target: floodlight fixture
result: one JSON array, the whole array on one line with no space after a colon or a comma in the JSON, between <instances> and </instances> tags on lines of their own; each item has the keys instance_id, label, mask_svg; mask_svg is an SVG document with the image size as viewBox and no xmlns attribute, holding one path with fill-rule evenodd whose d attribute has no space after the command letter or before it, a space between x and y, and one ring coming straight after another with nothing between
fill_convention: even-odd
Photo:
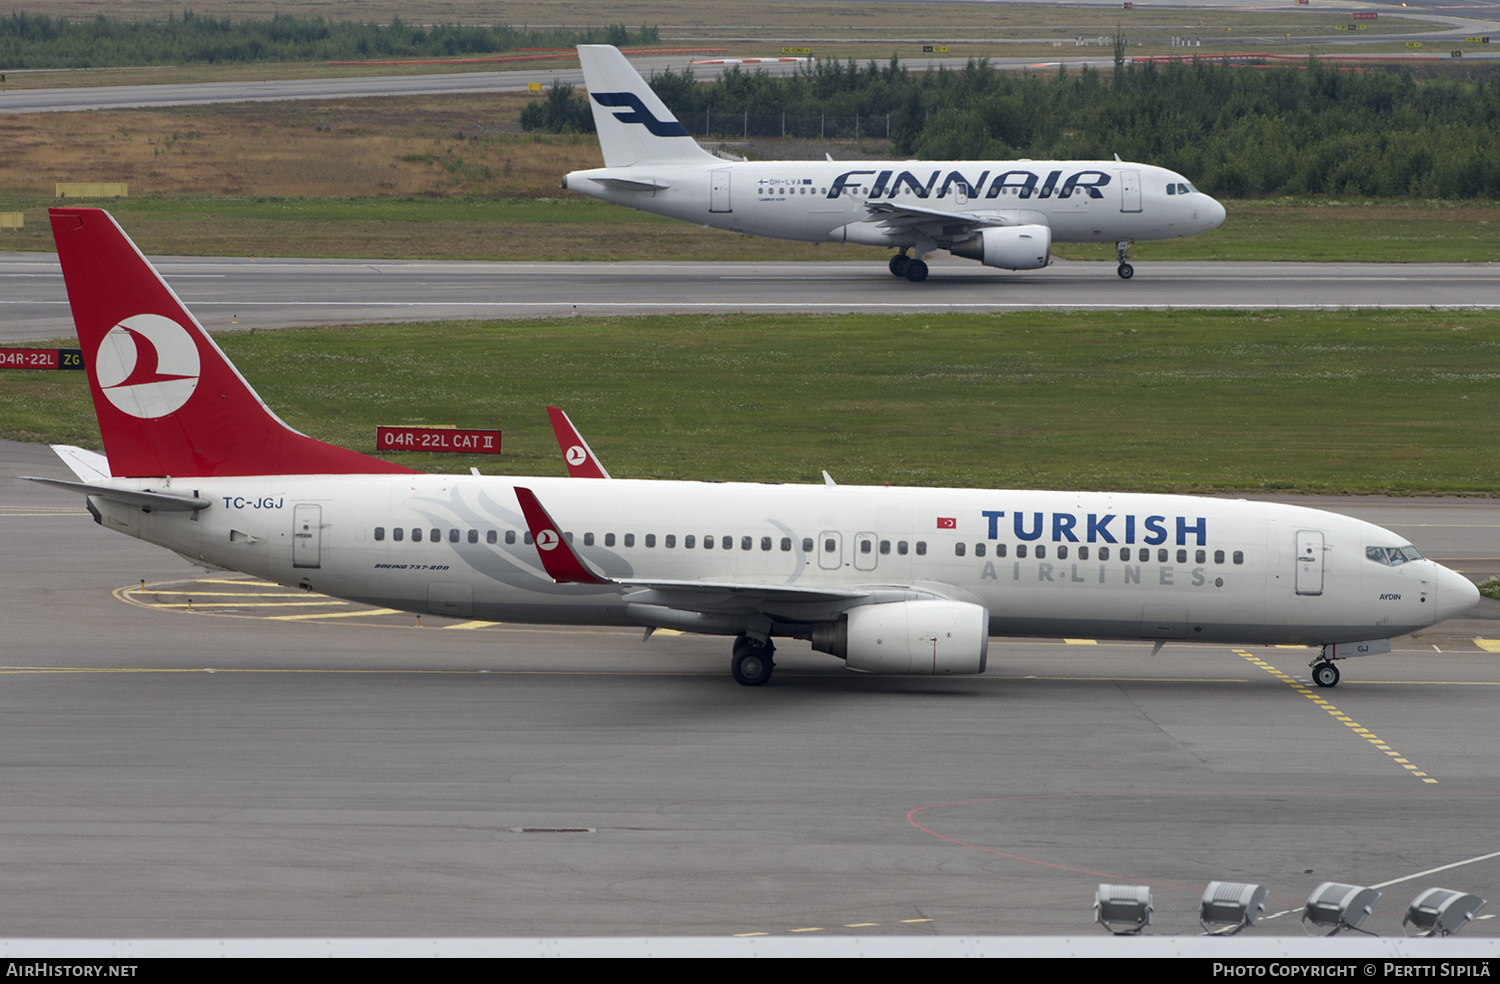
<instances>
[{"instance_id":1,"label":"floodlight fixture","mask_svg":"<svg viewBox=\"0 0 1500 984\"><path fill-rule=\"evenodd\" d=\"M1249 926L1254 926L1264 911L1268 890L1263 886L1254 884L1213 881L1208 884L1203 894L1200 905L1200 924L1208 935L1234 935Z\"/></svg>"},{"instance_id":2,"label":"floodlight fixture","mask_svg":"<svg viewBox=\"0 0 1500 984\"><path fill-rule=\"evenodd\" d=\"M1153 908L1150 889L1146 886L1099 884L1094 905L1094 920L1114 935L1131 935L1140 934L1143 928L1151 923Z\"/></svg>"},{"instance_id":3,"label":"floodlight fixture","mask_svg":"<svg viewBox=\"0 0 1500 984\"><path fill-rule=\"evenodd\" d=\"M1413 900L1402 920L1403 930L1408 934L1423 937L1452 935L1464 927L1487 902L1477 896L1437 887L1433 887L1423 892ZM1413 934L1408 926L1414 927L1420 931Z\"/></svg>"},{"instance_id":4,"label":"floodlight fixture","mask_svg":"<svg viewBox=\"0 0 1500 984\"><path fill-rule=\"evenodd\" d=\"M1332 936L1346 929L1365 932L1360 926L1382 894L1376 889L1330 882L1325 882L1318 886L1308 898L1301 918L1305 932L1309 923L1319 927L1332 927L1323 936ZM1307 935L1319 935L1309 931Z\"/></svg>"}]
</instances>

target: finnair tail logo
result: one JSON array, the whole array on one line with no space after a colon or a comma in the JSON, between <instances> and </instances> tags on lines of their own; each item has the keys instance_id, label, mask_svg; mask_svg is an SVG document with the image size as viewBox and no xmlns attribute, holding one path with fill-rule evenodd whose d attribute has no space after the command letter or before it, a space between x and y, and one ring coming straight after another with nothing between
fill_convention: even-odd
<instances>
[{"instance_id":1,"label":"finnair tail logo","mask_svg":"<svg viewBox=\"0 0 1500 984\"><path fill-rule=\"evenodd\" d=\"M183 406L193 394L200 375L200 359L197 345L188 330L172 319L156 314L140 314L122 320L106 334L98 349L93 363L96 379L104 394L117 409L136 418L149 419L167 416Z\"/></svg>"},{"instance_id":2,"label":"finnair tail logo","mask_svg":"<svg viewBox=\"0 0 1500 984\"><path fill-rule=\"evenodd\" d=\"M674 119L664 121L657 119L636 94L628 92L615 92L590 93L591 97L600 105L607 108L628 107L628 110L614 113L614 117L622 123L637 123L645 126L650 134L659 137L685 137L689 135L685 128Z\"/></svg>"}]
</instances>

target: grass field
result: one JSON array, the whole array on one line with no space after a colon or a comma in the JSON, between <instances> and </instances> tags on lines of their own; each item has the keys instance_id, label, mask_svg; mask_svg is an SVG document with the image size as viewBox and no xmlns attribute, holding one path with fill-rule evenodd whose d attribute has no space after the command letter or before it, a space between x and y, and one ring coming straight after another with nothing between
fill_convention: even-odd
<instances>
[{"instance_id":1,"label":"grass field","mask_svg":"<svg viewBox=\"0 0 1500 984\"><path fill-rule=\"evenodd\" d=\"M567 408L613 474L622 477L814 481L825 467L842 483L1213 492L1491 493L1500 487L1500 313L1189 313L994 316L658 318L466 323L222 334L217 340L275 411L303 432L369 452L377 421L506 427L504 459L403 455L399 460L425 470L560 474L564 471L542 409L549 402ZM0 390L0 437L99 445L82 374L9 371Z\"/></svg>"}]
</instances>

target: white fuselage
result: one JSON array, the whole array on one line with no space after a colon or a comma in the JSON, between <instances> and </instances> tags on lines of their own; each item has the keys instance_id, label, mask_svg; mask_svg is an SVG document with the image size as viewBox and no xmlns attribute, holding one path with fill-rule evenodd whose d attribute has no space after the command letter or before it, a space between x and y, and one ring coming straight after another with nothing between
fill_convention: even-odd
<instances>
[{"instance_id":1,"label":"white fuselage","mask_svg":"<svg viewBox=\"0 0 1500 984\"><path fill-rule=\"evenodd\" d=\"M909 247L922 243L944 248L973 238L975 217L1001 226L1042 225L1050 227L1053 242L1109 242L1159 240L1193 235L1215 229L1224 219L1224 209L1215 199L1195 190L1180 174L1155 166L1113 161L1022 161L979 162L879 161L732 162L649 164L572 172L563 180L566 189L640 210L749 235L790 240ZM964 220L945 231L940 214L949 213ZM872 205L891 206L896 212L872 212Z\"/></svg>"},{"instance_id":2,"label":"white fuselage","mask_svg":"<svg viewBox=\"0 0 1500 984\"><path fill-rule=\"evenodd\" d=\"M743 593L733 606L742 614L715 621L711 613L674 613L658 594L606 585L555 585L544 571L512 490L519 484L534 490L584 559L609 578L871 589L865 603L935 597L981 605L990 612L990 634L1311 644L1386 638L1432 624L1473 604L1473 588L1464 578L1425 558L1392 566L1369 560L1367 548L1400 546L1402 538L1366 522L1312 509L1249 501L1138 494L483 477L414 475L107 480L114 487L197 495L212 504L195 512L152 511L92 496L102 525L168 547L193 560L384 607L488 620L669 626L730 634L743 630ZM763 613L776 623L811 623L836 618L843 605L826 600L780 601L771 593Z\"/></svg>"}]
</instances>

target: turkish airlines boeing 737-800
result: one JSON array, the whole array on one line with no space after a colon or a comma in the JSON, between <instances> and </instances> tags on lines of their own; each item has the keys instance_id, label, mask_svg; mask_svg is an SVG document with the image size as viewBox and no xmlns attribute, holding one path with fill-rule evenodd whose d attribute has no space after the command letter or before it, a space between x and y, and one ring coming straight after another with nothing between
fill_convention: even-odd
<instances>
[{"instance_id":1,"label":"turkish airlines boeing 737-800","mask_svg":"<svg viewBox=\"0 0 1500 984\"><path fill-rule=\"evenodd\" d=\"M171 549L190 560L377 606L494 621L628 625L734 636L732 670L742 684L763 684L772 674L773 637L804 639L858 671L928 675L983 672L991 634L1321 645L1313 676L1324 687L1338 682L1335 658L1389 650L1387 639L1468 611L1479 597L1469 580L1429 560L1401 537L1369 523L1317 510L1258 502L1141 494L430 475L314 440L289 428L269 410L106 211L63 207L50 214L106 454L59 447L79 481L40 480L84 495L98 524Z\"/></svg>"},{"instance_id":2,"label":"turkish airlines boeing 737-800","mask_svg":"<svg viewBox=\"0 0 1500 984\"><path fill-rule=\"evenodd\" d=\"M1115 242L1122 279L1134 276L1126 251L1131 242L1179 238L1209 231L1221 225L1226 211L1215 199L1198 191L1181 175L1160 167L1118 161L870 161L730 162L703 151L619 51L608 45L579 46L578 50L606 167L567 174L563 188L631 208L753 236L820 243L852 243L896 248L889 271L912 281L926 280L928 269L921 256L940 248L992 267L1026 271L1047 266L1052 242Z\"/></svg>"}]
</instances>

